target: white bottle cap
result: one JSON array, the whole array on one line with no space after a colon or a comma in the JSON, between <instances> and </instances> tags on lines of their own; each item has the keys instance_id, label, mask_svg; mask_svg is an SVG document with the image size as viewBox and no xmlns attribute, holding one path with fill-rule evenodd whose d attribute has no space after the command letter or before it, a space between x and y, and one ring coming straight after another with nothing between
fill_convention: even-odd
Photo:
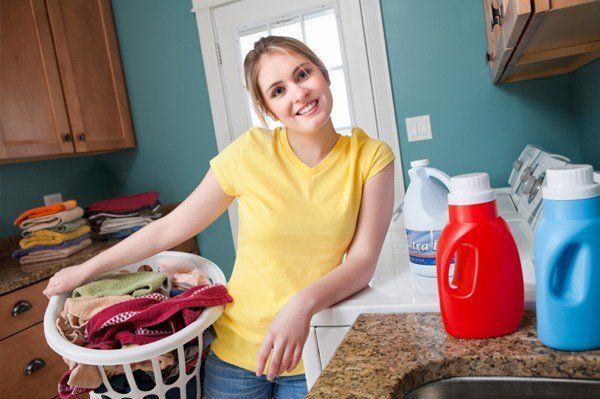
<instances>
[{"instance_id":1,"label":"white bottle cap","mask_svg":"<svg viewBox=\"0 0 600 399\"><path fill-rule=\"evenodd\" d=\"M410 163L411 168L418 167L424 167L429 166L429 160L427 159L421 159L419 160L415 160Z\"/></svg>"},{"instance_id":2,"label":"white bottle cap","mask_svg":"<svg viewBox=\"0 0 600 399\"><path fill-rule=\"evenodd\" d=\"M543 189L543 198L554 200L573 200L590 198L600 196L600 185L593 180L593 169L591 165L567 165L560 167L546 170L546 185Z\"/></svg>"},{"instance_id":3,"label":"white bottle cap","mask_svg":"<svg viewBox=\"0 0 600 399\"><path fill-rule=\"evenodd\" d=\"M470 173L451 177L450 182L450 192L448 195L448 205L470 205L483 203L492 201L496 199L495 191L490 187L489 177L487 173Z\"/></svg>"}]
</instances>

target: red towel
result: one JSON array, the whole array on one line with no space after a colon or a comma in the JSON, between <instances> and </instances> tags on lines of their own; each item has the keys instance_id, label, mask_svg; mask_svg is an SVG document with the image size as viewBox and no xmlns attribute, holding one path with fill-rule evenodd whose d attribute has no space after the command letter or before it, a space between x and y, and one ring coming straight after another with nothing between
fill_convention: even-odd
<instances>
[{"instance_id":1,"label":"red towel","mask_svg":"<svg viewBox=\"0 0 600 399\"><path fill-rule=\"evenodd\" d=\"M110 345L116 340L120 345L133 344L146 344L160 339L179 331L196 320L200 315L205 307L217 306L234 301L223 284L212 284L193 287L181 294L171 298L155 293L115 304L98 313L89 320L86 327L86 339L88 348Z\"/></svg>"},{"instance_id":2,"label":"red towel","mask_svg":"<svg viewBox=\"0 0 600 399\"><path fill-rule=\"evenodd\" d=\"M155 207L158 200L159 191L151 191L143 193L127 196L116 197L98 201L90 205L86 209L86 213L101 212L124 212L142 209L151 209Z\"/></svg>"}]
</instances>

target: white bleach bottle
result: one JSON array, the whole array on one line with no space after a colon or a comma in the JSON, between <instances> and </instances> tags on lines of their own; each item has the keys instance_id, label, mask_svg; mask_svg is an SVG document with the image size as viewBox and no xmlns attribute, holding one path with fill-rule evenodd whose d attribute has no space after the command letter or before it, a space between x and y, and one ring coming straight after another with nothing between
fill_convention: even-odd
<instances>
[{"instance_id":1,"label":"white bleach bottle","mask_svg":"<svg viewBox=\"0 0 600 399\"><path fill-rule=\"evenodd\" d=\"M450 177L445 173L437 169L429 167L429 159L411 161L411 168L408 172L410 179L410 183L404 199L403 211L404 217L404 224L407 236L410 265L416 274L428 277L436 277L436 255L439 238L441 233L448 221L448 202L447 197L450 185Z\"/></svg>"}]
</instances>

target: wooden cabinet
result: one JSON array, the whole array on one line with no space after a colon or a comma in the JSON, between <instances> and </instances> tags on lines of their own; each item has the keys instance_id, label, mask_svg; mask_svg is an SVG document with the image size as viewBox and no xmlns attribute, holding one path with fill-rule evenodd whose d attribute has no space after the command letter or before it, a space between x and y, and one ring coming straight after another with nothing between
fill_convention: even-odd
<instances>
[{"instance_id":1,"label":"wooden cabinet","mask_svg":"<svg viewBox=\"0 0 600 399\"><path fill-rule=\"evenodd\" d=\"M88 154L135 147L135 140L113 19L109 0L88 1L68 0L1 0L1 84L0 163L49 158L77 154Z\"/></svg>"},{"instance_id":2,"label":"wooden cabinet","mask_svg":"<svg viewBox=\"0 0 600 399\"><path fill-rule=\"evenodd\" d=\"M600 57L600 0L483 0L484 15L487 39L487 47L486 60L490 69L491 76L493 83L505 83L556 75L570 72Z\"/></svg>"}]
</instances>

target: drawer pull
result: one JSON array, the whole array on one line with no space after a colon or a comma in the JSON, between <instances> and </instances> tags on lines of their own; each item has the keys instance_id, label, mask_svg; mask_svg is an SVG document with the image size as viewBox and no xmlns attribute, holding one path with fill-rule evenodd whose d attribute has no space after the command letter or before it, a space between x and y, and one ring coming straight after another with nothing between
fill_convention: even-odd
<instances>
[{"instance_id":1,"label":"drawer pull","mask_svg":"<svg viewBox=\"0 0 600 399\"><path fill-rule=\"evenodd\" d=\"M31 304L27 301L26 300L22 300L16 303L15 303L13 307L11 312L11 316L15 317L22 313L23 313L32 309L33 308Z\"/></svg>"},{"instance_id":2,"label":"drawer pull","mask_svg":"<svg viewBox=\"0 0 600 399\"><path fill-rule=\"evenodd\" d=\"M26 375L30 375L46 366L46 364L44 360L40 358L36 358L29 362L29 364L25 367L24 374Z\"/></svg>"}]
</instances>

